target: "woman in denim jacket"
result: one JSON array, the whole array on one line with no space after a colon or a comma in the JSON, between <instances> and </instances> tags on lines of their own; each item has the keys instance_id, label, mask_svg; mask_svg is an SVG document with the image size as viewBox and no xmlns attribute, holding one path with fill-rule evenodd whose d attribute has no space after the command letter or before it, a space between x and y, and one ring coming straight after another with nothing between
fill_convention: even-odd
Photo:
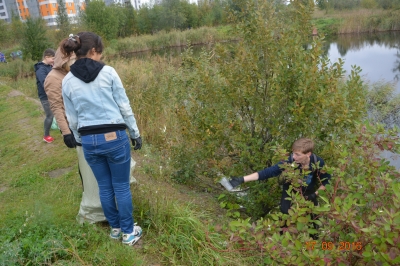
<instances>
[{"instance_id":1,"label":"woman in denim jacket","mask_svg":"<svg viewBox=\"0 0 400 266\"><path fill-rule=\"evenodd\" d=\"M114 239L122 239L122 244L133 245L138 241L142 234L142 229L134 224L132 198L129 184L131 155L129 138L125 130L128 130L135 151L142 147L142 141L130 103L120 79L114 68L104 65L100 60L102 56L103 44L99 36L91 32L82 32L75 35L70 35L69 41L63 44L63 50L67 53L76 53L77 60L71 67L69 72L62 81L62 93L67 119L71 130L77 142L82 144L85 157L93 172L99 185L100 199L105 215L111 227L110 237Z\"/></svg>"}]
</instances>

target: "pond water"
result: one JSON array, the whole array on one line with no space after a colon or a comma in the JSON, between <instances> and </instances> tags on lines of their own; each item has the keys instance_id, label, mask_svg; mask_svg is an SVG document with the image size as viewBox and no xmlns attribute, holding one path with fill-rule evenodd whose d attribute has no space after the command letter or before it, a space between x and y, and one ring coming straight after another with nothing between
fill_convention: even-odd
<instances>
[{"instance_id":1,"label":"pond water","mask_svg":"<svg viewBox=\"0 0 400 266\"><path fill-rule=\"evenodd\" d=\"M335 62L341 57L344 61L344 69L350 74L352 64L353 65L357 65L363 70L360 74L364 80L372 82L384 81L393 83L396 87L398 92L400 92L400 32L385 32L385 33L341 35L331 39L327 39L326 46L326 53L331 62Z\"/></svg>"},{"instance_id":2,"label":"pond water","mask_svg":"<svg viewBox=\"0 0 400 266\"><path fill-rule=\"evenodd\" d=\"M396 87L396 92L400 94L400 32L385 32L385 33L341 35L326 42L326 54L331 62L335 62L341 57L344 61L344 68L348 74L351 70L351 65L358 65L362 70L360 74L365 81L376 82L383 81L393 83ZM382 156L388 160L396 169L400 169L400 156L387 151L383 151Z\"/></svg>"}]
</instances>

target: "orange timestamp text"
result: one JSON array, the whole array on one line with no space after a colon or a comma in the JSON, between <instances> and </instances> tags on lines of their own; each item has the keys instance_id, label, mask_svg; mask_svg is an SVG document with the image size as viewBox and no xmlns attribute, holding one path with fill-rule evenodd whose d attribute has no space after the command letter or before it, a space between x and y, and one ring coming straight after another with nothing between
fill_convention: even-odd
<instances>
[{"instance_id":1,"label":"orange timestamp text","mask_svg":"<svg viewBox=\"0 0 400 266\"><path fill-rule=\"evenodd\" d=\"M306 249L309 250L313 250L319 248L323 250L332 250L337 249L343 251L348 251L352 250L352 251L356 250L360 251L363 247L361 242L347 242L343 241L336 244L332 242L323 242L319 243L316 241L308 241L310 242L306 242Z\"/></svg>"}]
</instances>

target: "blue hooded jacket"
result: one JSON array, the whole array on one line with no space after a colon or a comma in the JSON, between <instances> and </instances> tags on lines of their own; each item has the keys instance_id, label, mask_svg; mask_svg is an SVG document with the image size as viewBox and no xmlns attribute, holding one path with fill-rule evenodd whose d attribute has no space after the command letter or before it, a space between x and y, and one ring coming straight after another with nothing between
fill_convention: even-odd
<instances>
[{"instance_id":1,"label":"blue hooded jacket","mask_svg":"<svg viewBox=\"0 0 400 266\"><path fill-rule=\"evenodd\" d=\"M43 62L39 62L34 65L34 67L36 75L36 81L38 92L38 96L40 100L48 100L47 95L45 92L44 87L44 82L48 74L52 69L52 66L50 65L44 64Z\"/></svg>"}]
</instances>

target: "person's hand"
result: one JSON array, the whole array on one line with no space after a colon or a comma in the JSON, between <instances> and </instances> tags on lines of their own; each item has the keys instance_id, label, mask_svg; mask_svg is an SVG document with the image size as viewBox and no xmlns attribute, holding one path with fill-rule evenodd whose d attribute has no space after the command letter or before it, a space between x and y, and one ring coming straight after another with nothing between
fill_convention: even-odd
<instances>
[{"instance_id":1,"label":"person's hand","mask_svg":"<svg viewBox=\"0 0 400 266\"><path fill-rule=\"evenodd\" d=\"M78 143L77 143L73 134L66 134L68 135L63 135L63 139L65 144L68 148L74 148L76 147Z\"/></svg>"},{"instance_id":2,"label":"person's hand","mask_svg":"<svg viewBox=\"0 0 400 266\"><path fill-rule=\"evenodd\" d=\"M233 188L237 187L238 186L243 183L244 183L244 178L242 177L232 177L229 181Z\"/></svg>"},{"instance_id":3,"label":"person's hand","mask_svg":"<svg viewBox=\"0 0 400 266\"><path fill-rule=\"evenodd\" d=\"M307 196L307 199L311 201L315 201L317 199L318 195L316 193L318 192L314 193L313 193Z\"/></svg>"},{"instance_id":4,"label":"person's hand","mask_svg":"<svg viewBox=\"0 0 400 266\"><path fill-rule=\"evenodd\" d=\"M142 146L142 141L141 137L139 137L135 139L131 138L132 145L134 146L134 150L140 150Z\"/></svg>"}]
</instances>

